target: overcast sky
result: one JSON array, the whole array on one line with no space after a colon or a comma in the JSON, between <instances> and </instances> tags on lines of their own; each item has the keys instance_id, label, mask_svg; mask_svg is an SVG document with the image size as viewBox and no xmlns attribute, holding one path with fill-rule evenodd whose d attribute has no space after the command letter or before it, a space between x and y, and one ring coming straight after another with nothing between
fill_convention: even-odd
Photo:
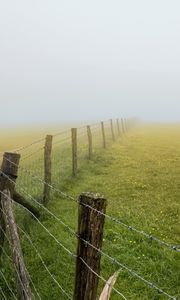
<instances>
[{"instance_id":1,"label":"overcast sky","mask_svg":"<svg viewBox=\"0 0 180 300\"><path fill-rule=\"evenodd\" d=\"M180 0L174 0L82 0L0 0L0 103L1 107L0 124L12 124L36 122L50 122L101 119L120 116L136 116L150 120L179 120L180 114Z\"/></svg>"}]
</instances>

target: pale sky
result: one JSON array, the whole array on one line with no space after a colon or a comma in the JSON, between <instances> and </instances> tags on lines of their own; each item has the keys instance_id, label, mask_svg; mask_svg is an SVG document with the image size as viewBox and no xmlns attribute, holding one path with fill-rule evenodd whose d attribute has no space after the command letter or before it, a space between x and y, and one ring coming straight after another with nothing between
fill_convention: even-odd
<instances>
[{"instance_id":1,"label":"pale sky","mask_svg":"<svg viewBox=\"0 0 180 300\"><path fill-rule=\"evenodd\" d=\"M0 105L1 109L0 120L1 125L49 122L97 120L123 116L135 116L149 120L176 121L180 120L180 0L174 0L71 0L0 0Z\"/></svg>"}]
</instances>

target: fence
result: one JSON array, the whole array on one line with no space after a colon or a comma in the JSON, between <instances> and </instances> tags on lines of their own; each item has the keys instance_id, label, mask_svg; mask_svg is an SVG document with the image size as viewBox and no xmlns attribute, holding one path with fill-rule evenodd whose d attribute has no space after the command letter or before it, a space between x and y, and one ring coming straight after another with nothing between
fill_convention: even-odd
<instances>
[{"instance_id":1,"label":"fence","mask_svg":"<svg viewBox=\"0 0 180 300\"><path fill-rule=\"evenodd\" d=\"M2 299L48 299L49 291L49 281L55 290L53 299L95 300L111 275L118 270L139 281L153 290L153 300L158 294L173 300L177 299L160 287L142 276L117 258L115 254L111 255L103 244L103 235L104 221L110 222L112 230L117 236L116 229L120 227L149 241L176 253L180 252L179 248L160 239L125 223L118 218L106 213L106 199L98 194L86 193L81 193L78 199L60 188L63 180L70 182L76 177L83 164L87 166L86 161L91 161L101 148L105 149L118 138L120 142L125 136L132 125L131 121L117 119L116 124L112 120L79 128L74 128L69 131L61 132L53 136L48 134L45 139L41 139L19 149L14 153L5 153L2 161L0 188L1 197L0 208L0 254L4 259L16 279L17 284L5 276L4 269L0 269L1 279L4 283L0 289ZM118 284L116 289L110 282L107 289L112 289L114 299L127 299ZM53 257L57 260L58 270L53 270L49 260ZM11 198L17 204L15 208L16 222L13 214ZM36 272L40 267L42 271L42 278L36 278ZM56 214L56 206L61 206L62 215ZM52 222L56 224L57 230L53 231L51 227ZM26 270L26 252L30 256ZM106 270L100 268L100 262L107 266ZM69 211L74 212L74 220L71 220L72 212L69 216ZM38 280L46 282L41 287ZM28 233L32 227L33 237ZM76 219L78 219L78 231L76 227ZM11 247L4 246L5 241ZM35 158L33 164L31 158ZM12 248L12 259L10 252ZM86 144L84 137L87 137Z\"/></svg>"}]
</instances>

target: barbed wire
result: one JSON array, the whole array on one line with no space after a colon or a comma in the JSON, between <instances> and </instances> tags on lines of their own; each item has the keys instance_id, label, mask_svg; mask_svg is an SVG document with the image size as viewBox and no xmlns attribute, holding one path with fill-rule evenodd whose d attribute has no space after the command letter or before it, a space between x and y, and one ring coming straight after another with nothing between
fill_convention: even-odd
<instances>
[{"instance_id":1,"label":"barbed wire","mask_svg":"<svg viewBox=\"0 0 180 300\"><path fill-rule=\"evenodd\" d=\"M173 246L153 236L148 234L145 232L141 230L139 230L131 226L130 226L123 222L104 213L92 207L87 204L82 203L80 204L96 212L97 214L102 215L106 218L122 226L131 231L133 231L144 236L152 241L154 240L163 246L165 246L175 251L180 252L180 249L177 248L177 246ZM31 195L26 191L20 187L21 190L32 200L39 206L42 208L52 216L64 226L68 228L70 230L66 224L58 217L48 209L44 205L39 202ZM73 198L74 201L79 202L77 199L71 196L71 200ZM114 231L113 232L118 235L120 234Z\"/></svg>"},{"instance_id":2,"label":"barbed wire","mask_svg":"<svg viewBox=\"0 0 180 300\"><path fill-rule=\"evenodd\" d=\"M17 298L10 287L6 279L6 278L0 268L0 273L3 278L5 282L7 287L8 287L8 289L11 293L14 299L17 300L19 300Z\"/></svg>"},{"instance_id":3,"label":"barbed wire","mask_svg":"<svg viewBox=\"0 0 180 300\"><path fill-rule=\"evenodd\" d=\"M21 204L17 203L18 205L30 214L36 219L41 226L56 242L59 245L69 254L75 257L77 256L75 255L60 242L47 228L47 227L43 225L35 215L29 210L23 206ZM60 289L68 298L68 299L72 299L71 298L67 293L57 281L53 275L49 270L42 258L42 257L35 246L34 245L32 241L31 240L31 244L36 251L36 252L41 260L46 270ZM30 242L30 237L27 236L27 235L19 225L16 226L20 229L20 230L24 232L25 236L29 238L28 239ZM0 191L0 193L8 199L11 200L4 192ZM6 215L4 211L0 208L1 211Z\"/></svg>"},{"instance_id":4,"label":"barbed wire","mask_svg":"<svg viewBox=\"0 0 180 300\"><path fill-rule=\"evenodd\" d=\"M14 152L19 153L19 152L24 150L32 146L41 142L45 141L45 140L44 136L43 138L36 140L31 143L21 147L14 150Z\"/></svg>"},{"instance_id":5,"label":"barbed wire","mask_svg":"<svg viewBox=\"0 0 180 300\"><path fill-rule=\"evenodd\" d=\"M112 221L126 228L131 231L133 231L139 234L144 236L150 240L153 241L153 240L159 243L160 245L165 246L171 250L173 250L177 252L180 252L180 249L175 245L170 245L170 244L166 242L161 240L153 235L149 234L142 230L139 230L132 226L128 225L122 221L100 211L99 211L96 209L87 204L82 203L83 206L85 206L94 211L96 211L97 214L100 214ZM75 197L71 196L64 192L63 192L60 190L47 183L39 178L36 177L36 179L40 179L38 180L42 182L41 183L45 184L52 189L56 190L55 191L60 193L63 197L67 198L76 202L80 202ZM26 171L30 172L27 170L26 170ZM33 175L32 173L31 175Z\"/></svg>"},{"instance_id":6,"label":"barbed wire","mask_svg":"<svg viewBox=\"0 0 180 300\"><path fill-rule=\"evenodd\" d=\"M180 249L177 248L177 246L173 246L168 243L165 242L152 235L147 234L147 233L142 230L139 230L132 226L130 226L123 222L102 212L94 208L87 204L81 203L83 206L87 207L92 210L96 212L98 214L102 215L112 221L120 225L121 225L131 231L133 231L139 234L144 235L144 236L152 241L154 241L153 240L157 242L163 246L165 246L171 250L173 250L179 252L180 252Z\"/></svg>"},{"instance_id":7,"label":"barbed wire","mask_svg":"<svg viewBox=\"0 0 180 300\"><path fill-rule=\"evenodd\" d=\"M134 271L125 265L121 263L116 259L112 257L106 253L96 247L90 243L86 240L82 239L84 238L78 237L87 245L88 245L94 249L103 256L109 259L112 263L116 263L117 265L123 269L125 269L131 275L138 278L139 279L152 288L153 288L159 292L161 294L162 294L170 299L175 300L177 300L176 297L170 295L157 286L151 282L145 279Z\"/></svg>"},{"instance_id":8,"label":"barbed wire","mask_svg":"<svg viewBox=\"0 0 180 300\"><path fill-rule=\"evenodd\" d=\"M88 269L100 279L105 283L111 287L113 291L114 291L125 300L128 300L124 295L115 288L109 284L108 283L106 279L105 279L92 269L80 256L79 258Z\"/></svg>"},{"instance_id":9,"label":"barbed wire","mask_svg":"<svg viewBox=\"0 0 180 300\"><path fill-rule=\"evenodd\" d=\"M67 133L70 131L70 128L66 129L68 130L58 132L58 133L52 135L53 137L53 138Z\"/></svg>"},{"instance_id":10,"label":"barbed wire","mask_svg":"<svg viewBox=\"0 0 180 300\"><path fill-rule=\"evenodd\" d=\"M43 223L39 221L39 224L47 231L50 236L54 238L54 239L58 245L60 244L62 248L72 256L72 257L77 258L78 258L77 255L72 252L63 245L62 244L53 234L42 224ZM45 267L43 260L40 254L37 249L34 245L32 241L27 235L22 228L18 225L17 226L20 230L24 232L25 236L27 237L29 241L31 240L31 245L32 243L34 250L35 248L40 259L42 259L41 261ZM17 204L25 210L29 212L36 220L37 222L38 220L38 218L30 211L26 208L20 204ZM70 229L74 236L76 236L76 238L79 238L78 234L74 231L66 224L63 222L62 222L66 227L66 228ZM127 298L125 298L125 296L116 289L113 286L112 289L122 297L127 300ZM107 280L102 277L93 271L94 274L100 279L107 283ZM9 197L6 194L1 191L0 192L0 193L4 195L5 197ZM93 269L87 264L85 265L91 270ZM61 290L64 291L64 290L61 285ZM51 272L51 277L53 276ZM47 268L46 270L48 271ZM83 240L82 238L81 240ZM71 299L70 297L69 299Z\"/></svg>"},{"instance_id":11,"label":"barbed wire","mask_svg":"<svg viewBox=\"0 0 180 300\"><path fill-rule=\"evenodd\" d=\"M87 138L87 132L85 131L86 132L78 133L77 131L77 138L85 137L86 136Z\"/></svg>"},{"instance_id":12,"label":"barbed wire","mask_svg":"<svg viewBox=\"0 0 180 300\"><path fill-rule=\"evenodd\" d=\"M107 280L103 278L103 277L99 275L90 268L90 266L86 263L85 262L81 257L78 257L79 259L83 261L83 262L91 271L92 272L100 279L104 282L107 283ZM61 225L62 223L67 229L71 230L71 233L77 238L78 236L75 231L72 230L68 225L61 221ZM127 300L127 298L125 298L125 296L116 289L113 287L112 289L119 295L124 299ZM24 230L17 225L19 229L23 231L25 235L28 239L30 242L30 239L24 231ZM77 258L77 255L76 255L71 252L71 255L75 258ZM29 213L34 216L37 221L37 218L28 210ZM32 242L32 241L31 239L31 244L33 245L34 249L35 247ZM66 247L66 250L69 254L69 251ZM36 251L39 257L41 255ZM43 261L42 263L44 264Z\"/></svg>"},{"instance_id":13,"label":"barbed wire","mask_svg":"<svg viewBox=\"0 0 180 300\"><path fill-rule=\"evenodd\" d=\"M77 129L85 129L86 128L87 130L87 126L93 127L98 125L99 124L101 123L99 122L94 122L96 123L91 123L84 125L80 127L77 127Z\"/></svg>"},{"instance_id":14,"label":"barbed wire","mask_svg":"<svg viewBox=\"0 0 180 300\"><path fill-rule=\"evenodd\" d=\"M144 230L139 230L132 226L128 225L125 223L114 217L112 217L94 208L87 204L85 204L83 203L82 205L87 207L92 210L98 212L96 213L100 214L114 222L126 228L131 231L133 231L139 234L144 236L150 240L153 241L155 241L161 245L166 247L173 251L180 252L180 250L177 246L173 245L161 240L158 238L143 231ZM57 192L65 198L72 200L78 203L80 201L74 197L58 189L51 184L48 183L41 179L33 173L31 173L31 171L25 169L25 168L14 163L7 158L5 157L6 160L15 165L19 168L23 169L25 172L29 174L43 184L44 184L51 188L52 189ZM0 172L2 173L1 169ZM8 175L7 178L9 178Z\"/></svg>"},{"instance_id":15,"label":"barbed wire","mask_svg":"<svg viewBox=\"0 0 180 300\"><path fill-rule=\"evenodd\" d=\"M117 220L119 225L120 224L124 226L130 230L131 230L144 235L152 240L158 241L159 242L160 240L145 233L145 232L138 230L135 228L124 223L119 220L114 218L107 215L104 216L108 217L107 216L111 218L111 220L116 222ZM162 245L164 245L168 247L170 246L172 250L176 250L176 251L180 252L178 248L177 250L177 246L172 246L163 241L161 241L162 243ZM54 188L54 187L50 185L45 182L42 183L49 185L47 186L50 186L53 190ZM63 192L57 189L55 190L61 193L62 196L62 192L64 194ZM65 194L65 197L68 198L69 198L69 195ZM77 200L73 197L76 202L78 202L78 200ZM88 208L93 209L95 210L94 208L90 207ZM160 292L163 290L159 289L159 293ZM100 212L96 210L96 211L98 213L102 213ZM176 298L172 298L170 299L174 299ZM84 206L88 207L87 205ZM71 198L72 200L72 197Z\"/></svg>"},{"instance_id":16,"label":"barbed wire","mask_svg":"<svg viewBox=\"0 0 180 300\"><path fill-rule=\"evenodd\" d=\"M60 220L63 225L73 234L79 239L83 241L86 245L88 245L94 249L102 255L107 258L113 263L115 263L120 267L124 269L130 273L128 274L130 274L136 277L145 283L149 286L155 289L160 293L164 295L170 299L176 300L176 298L170 295L161 289L151 282L145 279L134 271L125 265L121 263L114 258L109 255L101 250L97 248L86 240L85 240L79 236L76 232L61 220L57 217L56 218L56 219ZM27 209L23 207L26 210L34 217L49 234L50 236L54 238L57 243L67 252L75 257L77 256L74 254L65 247L62 243L58 241L56 237L54 237L50 231L42 224L34 214ZM98 212L100 212L99 210Z\"/></svg>"},{"instance_id":17,"label":"barbed wire","mask_svg":"<svg viewBox=\"0 0 180 300\"><path fill-rule=\"evenodd\" d=\"M101 122L97 122L95 123L90 125L90 127L95 127L99 126L100 127L101 126Z\"/></svg>"},{"instance_id":18,"label":"barbed wire","mask_svg":"<svg viewBox=\"0 0 180 300\"><path fill-rule=\"evenodd\" d=\"M79 129L87 129L87 126L84 126L79 128L78 126L77 131L78 129L77 134L78 138L83 137L87 135L87 131L83 132L79 132ZM58 140L60 141L53 142L53 145L55 145L68 140L71 140L71 136L65 138L62 140ZM91 131L94 132L99 128L97 127L96 129L96 127Z\"/></svg>"},{"instance_id":19,"label":"barbed wire","mask_svg":"<svg viewBox=\"0 0 180 300\"><path fill-rule=\"evenodd\" d=\"M19 152L24 150L34 145L43 141L45 141L45 140L44 136L43 138L41 138L32 142L32 143L26 145L21 147L14 150L15 152ZM57 136L65 134L70 131L70 127L69 129L62 131L61 131L57 133L52 135L53 137L57 137ZM83 129L87 127L87 125L82 125L84 126L77 127L78 130ZM89 125L92 126L99 124L97 123L95 123L93 124Z\"/></svg>"},{"instance_id":20,"label":"barbed wire","mask_svg":"<svg viewBox=\"0 0 180 300\"><path fill-rule=\"evenodd\" d=\"M10 151L18 153L21 152L34 145L44 141L45 143L45 137L41 137L43 138L40 138L30 143L25 145L18 148L16 148ZM65 134L70 131L70 128L66 129L68 130L61 131L57 133L51 135L54 137L58 137L57 136ZM99 126L100 126L101 122L95 122L97 123L93 123L89 125L90 127ZM79 130L87 128L88 124L86 125L85 125L77 127L78 131ZM106 120L102 121L106 127L106 124L110 122L111 119ZM3 152L0 152L0 154L3 154Z\"/></svg>"},{"instance_id":21,"label":"barbed wire","mask_svg":"<svg viewBox=\"0 0 180 300\"><path fill-rule=\"evenodd\" d=\"M132 226L128 225L120 220L110 216L102 212L101 212L87 204L82 203L84 204L81 205L85 206L99 214L103 215L104 216L110 220L126 228L131 231L135 232L146 237L147 238L152 241L156 241L158 243L162 246L165 246L171 250L178 252L180 252L180 250L177 246L173 245L171 245L168 243L164 241L163 241L156 237L143 231L144 230L139 230ZM45 184L49 187L57 192L64 197L74 201L78 203L78 199L74 198L76 197L71 196L64 192L63 192L52 185L47 183L34 174L33 174L28 170L27 170L23 167L21 167L15 164L17 167L21 168L22 169L33 177L34 177L40 182L43 184ZM13 164L9 159L5 158L8 161ZM3 172L1 171L0 171L1 173Z\"/></svg>"},{"instance_id":22,"label":"barbed wire","mask_svg":"<svg viewBox=\"0 0 180 300\"><path fill-rule=\"evenodd\" d=\"M113 263L115 263L120 267L124 269L129 272L132 276L136 277L145 283L149 286L155 289L160 293L169 298L169 299L176 300L176 298L170 295L157 286L151 282L145 279L134 271L125 265L120 262L116 259L112 257L108 254L99 249L90 243L86 240L85 240L76 233L75 231L62 221L61 220L61 224L62 224L72 233L79 239L83 241L86 245L88 245L94 249L99 253L110 260ZM56 237L54 237L50 231L42 224L34 214L24 207L22 205L22 207L30 213L41 225L50 235L52 237L53 237L58 244L60 243L61 247L67 252L75 257L77 256L74 254L65 247L62 243L58 241ZM100 212L99 210L98 212Z\"/></svg>"},{"instance_id":23,"label":"barbed wire","mask_svg":"<svg viewBox=\"0 0 180 300\"><path fill-rule=\"evenodd\" d=\"M42 222L40 222L38 218L29 210L25 207L18 203L16 204L20 206L21 206L21 207L33 216L33 218L35 218L38 223L39 224L40 224L43 229L55 240L55 242L69 254L70 254L70 255L75 257L75 254L72 252L62 244L62 242L53 235L46 226L44 226Z\"/></svg>"},{"instance_id":24,"label":"barbed wire","mask_svg":"<svg viewBox=\"0 0 180 300\"><path fill-rule=\"evenodd\" d=\"M6 300L7 300L7 299L1 287L0 288L1 294L4 298Z\"/></svg>"},{"instance_id":25,"label":"barbed wire","mask_svg":"<svg viewBox=\"0 0 180 300\"><path fill-rule=\"evenodd\" d=\"M46 264L37 248L34 244L31 239L23 229L18 225L17 225L20 231L22 231L26 238L34 249L45 269L54 282L57 284L62 293L68 297L68 299L72 299L63 288L55 278L54 276L49 269Z\"/></svg>"},{"instance_id":26,"label":"barbed wire","mask_svg":"<svg viewBox=\"0 0 180 300\"><path fill-rule=\"evenodd\" d=\"M53 147L58 144L64 143L71 140L71 137L67 137L62 140L59 140L55 142L54 141L52 145L54 146Z\"/></svg>"},{"instance_id":27,"label":"barbed wire","mask_svg":"<svg viewBox=\"0 0 180 300\"><path fill-rule=\"evenodd\" d=\"M34 141L31 143L26 145L19 148L17 148L13 150L11 150L11 152L20 153L25 150L29 148L34 145L43 141L45 142L45 137ZM100 128L100 123L95 123L88 126L92 127L91 128L92 133L97 132ZM86 135L87 133L85 132L80 134L79 131L79 130L83 129L87 129L87 125L81 127L77 127L78 133L78 137L81 137ZM39 150L33 152L28 155L25 156L22 160L23 160L32 156L41 150L44 149L44 145L43 147L39 148ZM51 136L56 137L60 135L65 134L71 131L70 130L69 128L68 130L60 132ZM61 143L61 141L65 142L66 140L65 138L64 140L60 140L56 142L53 143L54 145L60 143ZM0 152L0 154L3 154L3 152ZM70 137L69 137L70 140L72 138ZM109 121L104 121L107 122ZM68 137L67 139L68 141ZM108 124L107 125L108 127ZM110 131L110 128L109 129Z\"/></svg>"},{"instance_id":28,"label":"barbed wire","mask_svg":"<svg viewBox=\"0 0 180 300\"><path fill-rule=\"evenodd\" d=\"M23 231L23 232L30 242L35 250L36 250L36 252L44 266L46 268L45 266L42 258L36 247L34 246L32 241L28 235L27 235L23 229L18 226L19 229ZM79 259L83 261L83 262L91 271L92 272L100 279L104 282L107 283L107 280L103 278L103 277L99 275L90 268L88 264L80 257L78 257ZM123 299L127 300L127 298L125 298L123 294L118 291L117 289L113 288L112 288L114 291L122 297L123 297ZM77 255L74 255L72 252L72 256L75 258L77 258ZM71 299L70 297L69 299Z\"/></svg>"},{"instance_id":29,"label":"barbed wire","mask_svg":"<svg viewBox=\"0 0 180 300\"><path fill-rule=\"evenodd\" d=\"M55 240L58 245L66 251L66 252L75 257L75 254L73 253L62 244L63 243L59 241L49 230L46 226L44 226L42 222L29 210L25 207L19 203L16 202L18 206L19 206L32 215L34 219L39 223L37 224L40 224L43 229ZM10 198L2 191L0 191L0 193L8 199ZM1 207L0 209L2 210Z\"/></svg>"},{"instance_id":30,"label":"barbed wire","mask_svg":"<svg viewBox=\"0 0 180 300\"><path fill-rule=\"evenodd\" d=\"M96 127L91 130L92 136L96 135L98 133L101 135L101 128L100 127ZM96 136L96 137L97 137L98 136Z\"/></svg>"},{"instance_id":31,"label":"barbed wire","mask_svg":"<svg viewBox=\"0 0 180 300\"><path fill-rule=\"evenodd\" d=\"M33 152L29 154L24 157L21 158L21 161L23 161L33 156L43 150L44 150L44 146L40 148Z\"/></svg>"},{"instance_id":32,"label":"barbed wire","mask_svg":"<svg viewBox=\"0 0 180 300\"><path fill-rule=\"evenodd\" d=\"M36 288L28 271L26 267L25 265L25 268L28 275L30 281L39 299L41 300L41 298ZM28 297L26 290L25 288L24 290L24 286L22 282L22 279L21 279L17 269L15 265L14 266L15 270L19 280L21 283L23 289L27 297ZM12 259L7 253L4 249L5 248L0 245L1 248L3 252L8 259L9 260L13 263L13 260ZM2 226L0 229L3 233L10 246L11 246L11 242L6 233L3 229ZM0 208L0 209L3 213L6 217L7 215L2 208ZM4 195L6 195L5 193Z\"/></svg>"}]
</instances>

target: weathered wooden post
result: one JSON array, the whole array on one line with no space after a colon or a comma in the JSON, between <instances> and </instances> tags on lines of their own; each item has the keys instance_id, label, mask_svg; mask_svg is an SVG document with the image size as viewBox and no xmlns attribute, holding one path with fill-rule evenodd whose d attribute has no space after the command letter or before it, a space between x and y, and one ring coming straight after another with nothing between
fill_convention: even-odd
<instances>
[{"instance_id":1,"label":"weathered wooden post","mask_svg":"<svg viewBox=\"0 0 180 300\"><path fill-rule=\"evenodd\" d=\"M119 119L118 118L116 119L117 125L118 136L122 135L121 134L119 122Z\"/></svg>"},{"instance_id":2,"label":"weathered wooden post","mask_svg":"<svg viewBox=\"0 0 180 300\"><path fill-rule=\"evenodd\" d=\"M125 132L124 121L122 117L121 120L121 125L123 134L125 134Z\"/></svg>"},{"instance_id":3,"label":"weathered wooden post","mask_svg":"<svg viewBox=\"0 0 180 300\"><path fill-rule=\"evenodd\" d=\"M113 120L111 118L110 122L111 128L112 140L115 141L115 137L113 125Z\"/></svg>"},{"instance_id":4,"label":"weathered wooden post","mask_svg":"<svg viewBox=\"0 0 180 300\"><path fill-rule=\"evenodd\" d=\"M101 122L101 129L102 133L103 145L104 150L106 147L106 137L105 133L104 122Z\"/></svg>"},{"instance_id":5,"label":"weathered wooden post","mask_svg":"<svg viewBox=\"0 0 180 300\"><path fill-rule=\"evenodd\" d=\"M125 132L127 132L127 122L125 117L124 119L124 124Z\"/></svg>"},{"instance_id":6,"label":"weathered wooden post","mask_svg":"<svg viewBox=\"0 0 180 300\"><path fill-rule=\"evenodd\" d=\"M102 245L103 235L103 230L105 218L106 207L107 203L106 199L98 194L86 193L81 193L79 200L79 207L78 230L78 237L79 235L77 250L76 273L75 281L74 300L97 300L97 292L99 278L96 276L100 274L100 264L101 256L100 252L95 249L101 249Z\"/></svg>"},{"instance_id":7,"label":"weathered wooden post","mask_svg":"<svg viewBox=\"0 0 180 300\"><path fill-rule=\"evenodd\" d=\"M93 153L92 148L92 135L91 128L88 124L87 129L88 143L88 157L90 161L92 158Z\"/></svg>"},{"instance_id":8,"label":"weathered wooden post","mask_svg":"<svg viewBox=\"0 0 180 300\"><path fill-rule=\"evenodd\" d=\"M77 175L77 128L73 128L71 129L72 137L72 175L75 176Z\"/></svg>"},{"instance_id":9,"label":"weathered wooden post","mask_svg":"<svg viewBox=\"0 0 180 300\"><path fill-rule=\"evenodd\" d=\"M125 118L125 122L126 130L127 132L129 128L129 124L128 121L129 123L128 119Z\"/></svg>"},{"instance_id":10,"label":"weathered wooden post","mask_svg":"<svg viewBox=\"0 0 180 300\"><path fill-rule=\"evenodd\" d=\"M50 186L52 182L52 169L51 171L52 165L51 158L52 148L52 144L53 136L51 135L47 135L45 140L44 155L44 183L43 200L43 204L46 206L50 196L50 190L51 190Z\"/></svg>"},{"instance_id":11,"label":"weathered wooden post","mask_svg":"<svg viewBox=\"0 0 180 300\"><path fill-rule=\"evenodd\" d=\"M5 152L3 158L0 174L0 191L7 189L10 191L11 198L13 198L13 197L18 170L19 163L20 159L20 154L14 153ZM4 240L4 233L6 228L5 223L4 216L2 210L2 204L1 199L2 195L0 193L0 255L1 257Z\"/></svg>"},{"instance_id":12,"label":"weathered wooden post","mask_svg":"<svg viewBox=\"0 0 180 300\"><path fill-rule=\"evenodd\" d=\"M31 300L32 298L29 280L24 261L21 247L18 233L15 219L13 213L11 202L11 195L9 190L4 190L2 195L1 198L2 209L5 216L4 215L7 230L10 238L13 261L14 267L16 271L17 289L18 295L18 299L23 300Z\"/></svg>"}]
</instances>

